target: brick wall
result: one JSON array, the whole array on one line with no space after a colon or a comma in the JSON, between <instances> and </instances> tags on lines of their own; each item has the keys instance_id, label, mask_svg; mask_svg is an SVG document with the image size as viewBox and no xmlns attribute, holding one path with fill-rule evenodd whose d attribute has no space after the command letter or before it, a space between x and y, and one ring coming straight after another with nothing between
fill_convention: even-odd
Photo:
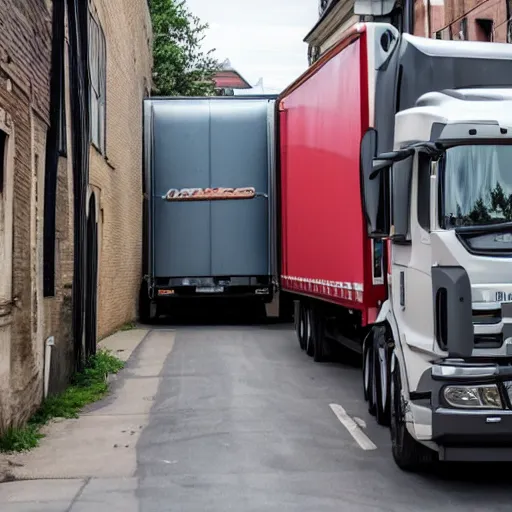
<instances>
[{"instance_id":1,"label":"brick wall","mask_svg":"<svg viewBox=\"0 0 512 512\"><path fill-rule=\"evenodd\" d=\"M423 37L435 37L435 33L444 26L444 4L443 0L432 0L428 3L427 0L416 0L414 7L415 18L414 23L414 34Z\"/></svg>"},{"instance_id":2,"label":"brick wall","mask_svg":"<svg viewBox=\"0 0 512 512\"><path fill-rule=\"evenodd\" d=\"M141 277L142 183L141 163L142 159L142 100L151 81L151 24L146 0L126 0L122 2L113 2L109 0L92 0L92 8L105 33L107 52L106 116L106 159L92 146L91 152L90 182L99 203L99 278L98 335L103 337L135 317L137 300Z\"/></svg>"},{"instance_id":3,"label":"brick wall","mask_svg":"<svg viewBox=\"0 0 512 512\"><path fill-rule=\"evenodd\" d=\"M0 368L4 377L0 391L2 405L0 427L23 421L39 402L41 396L42 348L42 323L41 290L36 276L42 271L40 258L42 225L41 218L41 180L44 173L44 150L49 109L49 92L51 29L49 9L45 0L2 0L2 14L0 20L0 108L6 112L12 123L12 137L14 153L13 167L5 169L13 179L13 202L7 206L13 211L12 290L10 300L12 304L9 322L4 318L2 324L10 323L10 336L3 336L0 348ZM1 273L0 279L9 280L12 276Z\"/></svg>"},{"instance_id":4,"label":"brick wall","mask_svg":"<svg viewBox=\"0 0 512 512\"><path fill-rule=\"evenodd\" d=\"M493 24L492 31L494 42L507 42L507 9L505 0L444 0L435 0L430 3L430 37L435 37L436 32L442 32L442 39L450 39L457 40L461 39L460 33L464 31L464 22L466 26L466 40L476 41L481 40L487 40L485 31L482 27L480 20L492 20ZM427 0L416 0L415 7L416 15L415 34L420 35L425 35L425 22L427 10Z\"/></svg>"}]
</instances>

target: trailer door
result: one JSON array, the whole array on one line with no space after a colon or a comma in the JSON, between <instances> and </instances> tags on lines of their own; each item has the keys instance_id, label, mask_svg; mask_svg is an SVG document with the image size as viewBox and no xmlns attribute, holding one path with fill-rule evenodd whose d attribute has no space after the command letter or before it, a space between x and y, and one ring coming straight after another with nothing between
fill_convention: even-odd
<instances>
[{"instance_id":1,"label":"trailer door","mask_svg":"<svg viewBox=\"0 0 512 512\"><path fill-rule=\"evenodd\" d=\"M264 276L270 274L269 249L269 172L267 120L268 101L238 100L229 102L221 101L211 101L211 187L254 187L259 194L256 198L247 200L217 201L211 203L211 237L212 241L211 264L212 276Z\"/></svg>"},{"instance_id":2,"label":"trailer door","mask_svg":"<svg viewBox=\"0 0 512 512\"><path fill-rule=\"evenodd\" d=\"M153 225L154 275L161 277L186 277L211 275L210 253L210 236L211 228L210 203L201 201L185 202L168 202L161 199L169 189L202 188L209 185L209 151L210 147L209 134L209 100L188 100L157 101L153 102L153 131L154 136L153 161L154 221Z\"/></svg>"}]
</instances>

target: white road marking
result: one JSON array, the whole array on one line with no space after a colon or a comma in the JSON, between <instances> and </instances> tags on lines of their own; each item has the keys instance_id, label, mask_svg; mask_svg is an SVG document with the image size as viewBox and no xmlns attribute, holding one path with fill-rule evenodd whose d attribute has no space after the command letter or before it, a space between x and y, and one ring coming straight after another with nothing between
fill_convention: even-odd
<instances>
[{"instance_id":1,"label":"white road marking","mask_svg":"<svg viewBox=\"0 0 512 512\"><path fill-rule=\"evenodd\" d=\"M343 407L337 404L330 404L330 407L338 419L343 425L363 450L374 450L378 448L368 437L361 429L359 425L349 416Z\"/></svg>"},{"instance_id":2,"label":"white road marking","mask_svg":"<svg viewBox=\"0 0 512 512\"><path fill-rule=\"evenodd\" d=\"M365 429L367 427L366 422L362 419L358 417L355 417L353 418L357 425L363 429Z\"/></svg>"}]
</instances>

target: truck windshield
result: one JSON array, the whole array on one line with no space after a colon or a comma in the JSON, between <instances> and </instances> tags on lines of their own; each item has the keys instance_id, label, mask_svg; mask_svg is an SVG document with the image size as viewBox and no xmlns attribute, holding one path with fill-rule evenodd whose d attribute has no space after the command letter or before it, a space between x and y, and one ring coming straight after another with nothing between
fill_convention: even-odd
<instances>
[{"instance_id":1,"label":"truck windshield","mask_svg":"<svg viewBox=\"0 0 512 512\"><path fill-rule=\"evenodd\" d=\"M500 145L465 145L451 148L447 150L442 160L440 168L441 197L441 219L443 227L451 229L461 226L473 226L503 223L512 221L512 146Z\"/></svg>"}]
</instances>

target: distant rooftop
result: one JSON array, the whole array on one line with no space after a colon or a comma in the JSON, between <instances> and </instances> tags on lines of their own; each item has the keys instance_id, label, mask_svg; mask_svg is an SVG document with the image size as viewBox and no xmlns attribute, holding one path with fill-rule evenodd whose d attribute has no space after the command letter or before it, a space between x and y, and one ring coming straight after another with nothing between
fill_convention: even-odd
<instances>
[{"instance_id":1,"label":"distant rooftop","mask_svg":"<svg viewBox=\"0 0 512 512\"><path fill-rule=\"evenodd\" d=\"M281 91L281 89L277 89L265 86L263 82L263 78L260 78L258 82L254 86L249 89L242 90L238 90L233 94L238 95L268 95L279 94Z\"/></svg>"},{"instance_id":2,"label":"distant rooftop","mask_svg":"<svg viewBox=\"0 0 512 512\"><path fill-rule=\"evenodd\" d=\"M217 89L251 89L251 85L231 66L229 59L226 59L222 64L220 70L214 75L214 79L215 85Z\"/></svg>"}]
</instances>

